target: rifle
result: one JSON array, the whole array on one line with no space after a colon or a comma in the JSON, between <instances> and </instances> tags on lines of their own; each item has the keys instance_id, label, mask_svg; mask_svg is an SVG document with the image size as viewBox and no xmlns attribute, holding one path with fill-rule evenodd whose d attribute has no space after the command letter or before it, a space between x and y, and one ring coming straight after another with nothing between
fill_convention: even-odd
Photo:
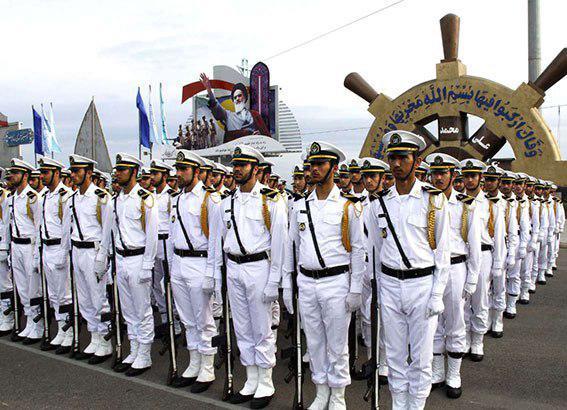
<instances>
[{"instance_id":1,"label":"rifle","mask_svg":"<svg viewBox=\"0 0 567 410\"><path fill-rule=\"evenodd\" d=\"M18 292L13 270L12 245L11 247L11 240L9 243L9 249L8 249L10 261L10 270L13 288L12 293L12 302L11 307L4 312L5 316L6 315L13 311L14 317L14 326L13 331L11 336L11 340L15 342L23 339L19 334L21 330L20 315L20 304ZM9 228L10 238L12 237L12 229L11 224Z\"/></svg>"},{"instance_id":2,"label":"rifle","mask_svg":"<svg viewBox=\"0 0 567 410\"><path fill-rule=\"evenodd\" d=\"M223 323L224 333L220 333L212 338L212 346L217 348L223 351L225 370L225 380L223 388L223 392L222 401L229 401L233 394L233 379L234 357L232 347L232 337L230 313L230 306L227 291L227 273L224 249L222 253L221 278L222 276L221 292L223 300ZM222 250L224 247L222 244L221 246Z\"/></svg>"},{"instance_id":3,"label":"rifle","mask_svg":"<svg viewBox=\"0 0 567 410\"><path fill-rule=\"evenodd\" d=\"M64 331L67 331L69 327L73 326L73 340L70 357L75 358L80 358L81 355L79 334L80 326L79 307L78 300L77 289L74 272L73 255L73 249L72 245L69 252L70 258L70 274L71 290L72 302L71 307L72 311L69 315L69 319L64 327Z\"/></svg>"},{"instance_id":4,"label":"rifle","mask_svg":"<svg viewBox=\"0 0 567 410\"><path fill-rule=\"evenodd\" d=\"M114 338L114 347L113 358L111 366L112 368L122 363L123 357L122 342L123 338L121 324L121 310L118 289L116 265L116 250L115 246L114 233L111 231L111 244L112 248L111 265L112 285L110 285L110 289L107 288L108 299L111 305L111 311L109 315L103 314L101 316L101 321L110 321L110 328L108 333L103 337L107 341Z\"/></svg>"},{"instance_id":5,"label":"rifle","mask_svg":"<svg viewBox=\"0 0 567 410\"><path fill-rule=\"evenodd\" d=\"M162 262L164 274L164 285L166 306L167 318L167 331L162 339L163 346L159 353L162 357L166 351L169 351L170 364L166 384L171 385L174 379L176 379L178 375L177 362L177 343L175 335L174 318L174 310L169 267L167 251L166 240L162 240L163 244L164 257Z\"/></svg>"},{"instance_id":6,"label":"rifle","mask_svg":"<svg viewBox=\"0 0 567 410\"><path fill-rule=\"evenodd\" d=\"M376 276L375 259L375 250L373 247L373 255L372 259L373 267L373 276L371 280L372 297L371 302L371 345L372 355L369 361L363 366L363 372L368 378L368 385L367 390L364 396L364 401L370 401L370 410L379 410L379 340L380 318L380 308L378 302L378 292Z\"/></svg>"},{"instance_id":7,"label":"rifle","mask_svg":"<svg viewBox=\"0 0 567 410\"><path fill-rule=\"evenodd\" d=\"M356 332L356 328L357 316L356 312L352 312L351 319L348 331L348 337L349 359L349 368L350 374L353 380L364 380L364 375L362 370L357 370L356 365L359 356L358 349L358 341Z\"/></svg>"},{"instance_id":8,"label":"rifle","mask_svg":"<svg viewBox=\"0 0 567 410\"><path fill-rule=\"evenodd\" d=\"M44 328L42 338L40 349L43 351L53 350L56 349L56 346L51 345L49 312L49 304L47 282L45 273L43 265L43 249L44 247L41 234L40 232L39 245L39 271L41 279L42 296L41 299L41 312L38 321L43 319ZM37 323L35 319L33 320Z\"/></svg>"},{"instance_id":9,"label":"rifle","mask_svg":"<svg viewBox=\"0 0 567 410\"><path fill-rule=\"evenodd\" d=\"M299 298L297 282L297 264L295 243L293 243L293 261L292 284L292 291L293 311L294 309L292 334L293 338L293 345L289 348L283 350L281 355L283 359L289 358L290 360L288 365L289 373L284 379L287 384L295 378L295 390L293 404L293 410L299 410L304 409L303 396L303 375L304 365L302 359L301 325L299 311Z\"/></svg>"}]
</instances>

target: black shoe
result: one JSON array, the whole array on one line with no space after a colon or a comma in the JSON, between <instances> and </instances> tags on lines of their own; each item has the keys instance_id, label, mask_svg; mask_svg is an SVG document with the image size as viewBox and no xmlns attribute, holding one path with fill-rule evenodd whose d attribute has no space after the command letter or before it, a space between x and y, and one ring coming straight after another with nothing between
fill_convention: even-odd
<instances>
[{"instance_id":1,"label":"black shoe","mask_svg":"<svg viewBox=\"0 0 567 410\"><path fill-rule=\"evenodd\" d=\"M25 345L32 345L37 343L41 341L41 338L31 338L27 337L23 340L22 344Z\"/></svg>"},{"instance_id":2,"label":"black shoe","mask_svg":"<svg viewBox=\"0 0 567 410\"><path fill-rule=\"evenodd\" d=\"M557 267L552 267L552 271L556 271L557 269Z\"/></svg>"},{"instance_id":3,"label":"black shoe","mask_svg":"<svg viewBox=\"0 0 567 410\"><path fill-rule=\"evenodd\" d=\"M443 382L433 383L432 382L431 390L434 390L438 388L446 386L445 385L445 381L441 381Z\"/></svg>"},{"instance_id":4,"label":"black shoe","mask_svg":"<svg viewBox=\"0 0 567 410\"><path fill-rule=\"evenodd\" d=\"M142 374L148 370L151 369L151 366L143 368L141 368L139 369L131 367L125 372L125 375L129 377L133 377L138 376Z\"/></svg>"},{"instance_id":5,"label":"black shoe","mask_svg":"<svg viewBox=\"0 0 567 410\"><path fill-rule=\"evenodd\" d=\"M21 336L17 333L13 331L12 333L11 340L11 341L16 342L20 342L24 340L24 337Z\"/></svg>"},{"instance_id":6,"label":"black shoe","mask_svg":"<svg viewBox=\"0 0 567 410\"><path fill-rule=\"evenodd\" d=\"M6 336L12 333L13 331L11 328L10 330L0 331L0 337Z\"/></svg>"},{"instance_id":7,"label":"black shoe","mask_svg":"<svg viewBox=\"0 0 567 410\"><path fill-rule=\"evenodd\" d=\"M504 311L503 316L505 318L509 319L513 319L517 316L516 315L515 313L510 313L506 311Z\"/></svg>"},{"instance_id":8,"label":"black shoe","mask_svg":"<svg viewBox=\"0 0 567 410\"><path fill-rule=\"evenodd\" d=\"M550 278L554 276L555 275L551 274L545 273L545 277L546 277Z\"/></svg>"},{"instance_id":9,"label":"black shoe","mask_svg":"<svg viewBox=\"0 0 567 410\"><path fill-rule=\"evenodd\" d=\"M527 305L531 302L529 300L525 299L519 299L518 302L519 304L523 305Z\"/></svg>"},{"instance_id":10,"label":"black shoe","mask_svg":"<svg viewBox=\"0 0 567 410\"><path fill-rule=\"evenodd\" d=\"M446 394L447 397L452 399L456 399L460 397L462 395L462 391L461 387L454 388L447 385Z\"/></svg>"},{"instance_id":11,"label":"black shoe","mask_svg":"<svg viewBox=\"0 0 567 410\"><path fill-rule=\"evenodd\" d=\"M494 338L502 338L503 336L503 331L491 331L491 336Z\"/></svg>"},{"instance_id":12,"label":"black shoe","mask_svg":"<svg viewBox=\"0 0 567 410\"><path fill-rule=\"evenodd\" d=\"M68 354L71 350L71 346L60 346L55 350L55 354L58 355Z\"/></svg>"},{"instance_id":13,"label":"black shoe","mask_svg":"<svg viewBox=\"0 0 567 410\"><path fill-rule=\"evenodd\" d=\"M108 359L112 355L100 356L94 355L88 359L88 364L93 365L101 364L102 363Z\"/></svg>"},{"instance_id":14,"label":"black shoe","mask_svg":"<svg viewBox=\"0 0 567 410\"><path fill-rule=\"evenodd\" d=\"M72 355L72 358L76 360L84 360L89 359L94 355L91 353L79 352Z\"/></svg>"},{"instance_id":15,"label":"black shoe","mask_svg":"<svg viewBox=\"0 0 567 410\"><path fill-rule=\"evenodd\" d=\"M537 280L536 283L536 284L541 285L546 285L546 281L541 280Z\"/></svg>"},{"instance_id":16,"label":"black shoe","mask_svg":"<svg viewBox=\"0 0 567 410\"><path fill-rule=\"evenodd\" d=\"M528 291L529 294L535 294L536 292L535 288L534 290L530 289Z\"/></svg>"},{"instance_id":17,"label":"black shoe","mask_svg":"<svg viewBox=\"0 0 567 410\"><path fill-rule=\"evenodd\" d=\"M379 378L379 384L380 386L384 385L388 385L388 377L386 376L380 375Z\"/></svg>"},{"instance_id":18,"label":"black shoe","mask_svg":"<svg viewBox=\"0 0 567 410\"><path fill-rule=\"evenodd\" d=\"M482 354L475 354L471 353L470 356L471 361L475 362L479 362L483 360L484 355Z\"/></svg>"},{"instance_id":19,"label":"black shoe","mask_svg":"<svg viewBox=\"0 0 567 410\"><path fill-rule=\"evenodd\" d=\"M273 397L273 395L264 397L257 398L253 398L251 402L250 403L250 408L253 409L261 409L267 407Z\"/></svg>"},{"instance_id":20,"label":"black shoe","mask_svg":"<svg viewBox=\"0 0 567 410\"><path fill-rule=\"evenodd\" d=\"M190 386L194 383L195 383L197 377L191 377L189 378L181 376L179 376L172 380L171 386L177 388L181 388Z\"/></svg>"},{"instance_id":21,"label":"black shoe","mask_svg":"<svg viewBox=\"0 0 567 410\"><path fill-rule=\"evenodd\" d=\"M207 382L202 382L196 381L191 387L190 391L193 393L200 393L204 392L209 389L209 388L213 383L213 381Z\"/></svg>"},{"instance_id":22,"label":"black shoe","mask_svg":"<svg viewBox=\"0 0 567 410\"><path fill-rule=\"evenodd\" d=\"M49 351L56 350L58 347L58 345L52 345L51 343L42 341L40 348L40 350L45 351Z\"/></svg>"},{"instance_id":23,"label":"black shoe","mask_svg":"<svg viewBox=\"0 0 567 410\"><path fill-rule=\"evenodd\" d=\"M249 401L253 399L254 394L246 395L242 395L242 394L238 392L231 397L229 401L232 404L241 404Z\"/></svg>"},{"instance_id":24,"label":"black shoe","mask_svg":"<svg viewBox=\"0 0 567 410\"><path fill-rule=\"evenodd\" d=\"M131 365L130 363L118 363L113 367L113 371L119 373L123 373L130 369Z\"/></svg>"}]
</instances>

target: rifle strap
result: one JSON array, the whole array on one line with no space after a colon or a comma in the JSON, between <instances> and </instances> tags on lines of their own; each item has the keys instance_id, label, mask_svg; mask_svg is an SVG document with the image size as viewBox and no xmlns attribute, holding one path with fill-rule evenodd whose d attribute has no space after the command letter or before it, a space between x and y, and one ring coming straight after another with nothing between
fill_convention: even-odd
<instances>
[{"instance_id":1,"label":"rifle strap","mask_svg":"<svg viewBox=\"0 0 567 410\"><path fill-rule=\"evenodd\" d=\"M312 219L309 202L306 198L305 200L307 217L308 219L308 224L315 250L318 260L322 268L325 269L326 265L320 251L318 243L316 237L314 226Z\"/></svg>"},{"instance_id":2,"label":"rifle strap","mask_svg":"<svg viewBox=\"0 0 567 410\"><path fill-rule=\"evenodd\" d=\"M393 238L396 246L401 257L403 262L407 269L411 269L412 266L403 249L400 243L390 218L389 214L382 196L378 196L379 201L381 206L387 223Z\"/></svg>"}]
</instances>

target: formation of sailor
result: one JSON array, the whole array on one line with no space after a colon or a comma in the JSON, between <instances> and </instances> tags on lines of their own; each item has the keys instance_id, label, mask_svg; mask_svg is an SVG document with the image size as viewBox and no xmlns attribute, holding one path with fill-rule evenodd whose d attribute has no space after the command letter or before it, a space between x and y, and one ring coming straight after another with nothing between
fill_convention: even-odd
<instances>
[{"instance_id":1,"label":"formation of sailor","mask_svg":"<svg viewBox=\"0 0 567 410\"><path fill-rule=\"evenodd\" d=\"M112 370L136 377L151 368L153 339L161 339L171 361L167 384L196 393L206 392L218 377L218 362L225 368L223 400L256 408L267 407L276 393L273 375L280 319L288 317L294 328L291 356L289 380L296 380L294 403L312 409L346 409L350 383L369 378L368 395L378 402L378 385L389 385L394 409L423 409L432 388L443 388L450 399L462 396L461 362L466 356L476 362L484 360L484 336L504 337L505 320L524 314L516 306L529 304L539 286L545 285L556 271L560 237L565 225L565 212L555 184L520 172L514 173L472 158L460 160L442 152L423 156L426 141L409 131L389 131L383 138L384 158L347 158L341 149L322 140L311 143L291 172L292 190L287 190L281 176L273 172L274 165L251 146L236 145L228 167L184 149L178 150L174 161L152 160L148 167L130 154L117 154L112 176L96 169L95 160L71 154L68 167L55 159L40 157L37 168L17 158L6 171L0 170L8 185L0 188L0 334L29 345L41 341L41 348L97 364L113 356ZM316 391L315 398L304 406L301 385L308 367ZM180 336L185 338L189 359L178 372L177 347ZM234 380L235 350L246 373L246 380ZM88 345L81 349L79 337L81 318L86 322ZM368 360L358 372L359 355Z\"/></svg>"}]
</instances>

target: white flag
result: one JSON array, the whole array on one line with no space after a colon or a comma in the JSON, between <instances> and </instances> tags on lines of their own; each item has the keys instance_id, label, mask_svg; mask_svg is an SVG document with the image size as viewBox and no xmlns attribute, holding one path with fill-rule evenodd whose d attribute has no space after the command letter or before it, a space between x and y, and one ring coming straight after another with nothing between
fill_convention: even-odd
<instances>
[{"instance_id":1,"label":"white flag","mask_svg":"<svg viewBox=\"0 0 567 410\"><path fill-rule=\"evenodd\" d=\"M154 113L153 112L153 108L151 94L151 84L149 87L148 110L149 121L150 129L150 141L153 143L162 144L161 134L158 134L157 129Z\"/></svg>"},{"instance_id":2,"label":"white flag","mask_svg":"<svg viewBox=\"0 0 567 410\"><path fill-rule=\"evenodd\" d=\"M43 149L44 153L53 153L55 152L60 153L61 149L56 136L54 122L52 103L50 103L48 115L47 116L41 103L42 127L42 137Z\"/></svg>"},{"instance_id":3,"label":"white flag","mask_svg":"<svg viewBox=\"0 0 567 410\"><path fill-rule=\"evenodd\" d=\"M161 126L161 138L164 144L168 144L169 140L168 139L167 127L166 122L166 116L164 103L162 89L162 83L160 83L160 90L159 88L160 93L159 98L160 96L160 100Z\"/></svg>"}]
</instances>

